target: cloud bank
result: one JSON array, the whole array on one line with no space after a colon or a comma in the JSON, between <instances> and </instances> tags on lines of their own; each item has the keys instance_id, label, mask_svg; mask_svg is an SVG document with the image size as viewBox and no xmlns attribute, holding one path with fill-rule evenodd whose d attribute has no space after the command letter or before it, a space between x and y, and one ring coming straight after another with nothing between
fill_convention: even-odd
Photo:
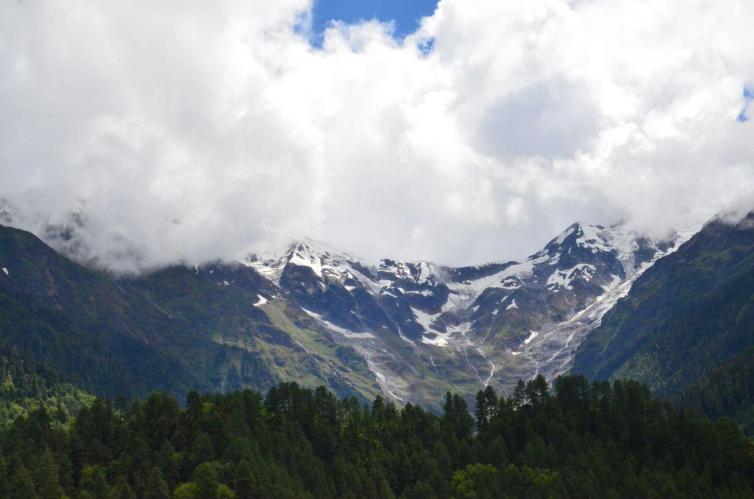
<instances>
[{"instance_id":1,"label":"cloud bank","mask_svg":"<svg viewBox=\"0 0 754 499\"><path fill-rule=\"evenodd\" d=\"M309 45L310 0L118 2L114 0L26 1L0 3L0 198L15 223L114 270L242 256L251 249L273 248L302 236L312 236L371 259L387 256L459 264L522 257L575 220L605 224L621 219L653 235L707 219L754 193L754 123L739 118L749 105L754 75L754 4L749 0L710 1L570 0L442 0L416 33L396 41L388 23L332 24L319 49ZM79 220L64 238L42 227Z\"/></svg>"}]
</instances>

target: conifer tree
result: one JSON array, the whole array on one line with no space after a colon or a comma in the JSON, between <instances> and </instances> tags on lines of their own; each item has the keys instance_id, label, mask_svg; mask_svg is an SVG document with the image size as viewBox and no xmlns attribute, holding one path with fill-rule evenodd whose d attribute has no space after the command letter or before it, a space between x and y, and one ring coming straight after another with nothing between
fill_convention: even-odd
<instances>
[{"instance_id":1,"label":"conifer tree","mask_svg":"<svg viewBox=\"0 0 754 499\"><path fill-rule=\"evenodd\" d=\"M136 499L136 496L128 483L126 479L123 475L119 475L116 479L108 497L108 499Z\"/></svg>"},{"instance_id":2,"label":"conifer tree","mask_svg":"<svg viewBox=\"0 0 754 499\"><path fill-rule=\"evenodd\" d=\"M146 487L144 493L144 499L169 499L170 497L169 489L167 484L163 478L162 474L159 468L155 466L150 473L146 483Z\"/></svg>"},{"instance_id":3,"label":"conifer tree","mask_svg":"<svg viewBox=\"0 0 754 499\"><path fill-rule=\"evenodd\" d=\"M35 475L36 491L41 498L46 499L59 499L64 493L59 478L58 466L52 453L49 448L45 448L40 456L36 466Z\"/></svg>"},{"instance_id":4,"label":"conifer tree","mask_svg":"<svg viewBox=\"0 0 754 499\"><path fill-rule=\"evenodd\" d=\"M8 480L7 482L9 497L16 499L36 499L40 496L36 495L34 480L30 471L23 463L16 453L9 459L9 464L7 468L8 472Z\"/></svg>"},{"instance_id":5,"label":"conifer tree","mask_svg":"<svg viewBox=\"0 0 754 499\"><path fill-rule=\"evenodd\" d=\"M217 499L219 481L216 466L214 463L206 462L199 465L193 473L192 476L192 480L197 486L201 498L208 499Z\"/></svg>"}]
</instances>

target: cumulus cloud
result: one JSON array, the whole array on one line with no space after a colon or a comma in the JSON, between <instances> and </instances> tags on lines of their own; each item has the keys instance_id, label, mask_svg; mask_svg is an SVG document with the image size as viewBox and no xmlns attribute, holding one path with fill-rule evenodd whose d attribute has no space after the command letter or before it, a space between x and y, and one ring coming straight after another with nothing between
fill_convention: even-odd
<instances>
[{"instance_id":1,"label":"cumulus cloud","mask_svg":"<svg viewBox=\"0 0 754 499\"><path fill-rule=\"evenodd\" d=\"M441 0L435 13L404 41L393 38L389 23L332 24L319 48L309 45L309 0L188 2L117 2L113 0L29 1L0 3L0 198L16 222L63 248L116 270L240 256L252 249L273 248L307 234L371 259L387 256L460 264L525 256L575 219L602 224L622 219L653 235L703 221L754 193L754 124L740 118L754 80L754 39L749 26L754 6L749 0L712 1L568 0ZM69 225L69 231L44 231L50 225Z\"/></svg>"}]
</instances>

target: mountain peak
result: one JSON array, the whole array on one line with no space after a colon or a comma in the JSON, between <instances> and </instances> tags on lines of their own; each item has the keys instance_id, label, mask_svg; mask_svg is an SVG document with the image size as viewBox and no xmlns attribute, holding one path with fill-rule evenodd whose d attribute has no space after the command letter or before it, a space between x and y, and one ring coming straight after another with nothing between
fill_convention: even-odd
<instances>
[{"instance_id":1,"label":"mountain peak","mask_svg":"<svg viewBox=\"0 0 754 499\"><path fill-rule=\"evenodd\" d=\"M401 280L411 281L420 285L437 278L439 269L437 265L429 261L407 262L388 259L384 259L380 261L379 269L379 273L392 275Z\"/></svg>"}]
</instances>

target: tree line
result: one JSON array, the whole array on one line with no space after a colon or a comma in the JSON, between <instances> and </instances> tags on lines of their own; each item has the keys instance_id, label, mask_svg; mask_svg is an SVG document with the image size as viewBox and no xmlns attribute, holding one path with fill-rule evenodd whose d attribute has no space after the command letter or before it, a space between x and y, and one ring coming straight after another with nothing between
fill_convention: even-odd
<instances>
[{"instance_id":1,"label":"tree line","mask_svg":"<svg viewBox=\"0 0 754 499\"><path fill-rule=\"evenodd\" d=\"M590 382L580 375L556 378L552 387L541 377L519 384L509 397L499 397L490 386L477 394L472 415L466 400L457 395L446 394L442 414L432 414L410 403L401 408L379 396L370 405L351 399L340 400L324 388L307 389L290 382L273 387L265 396L252 390L204 395L190 391L184 405L162 392L139 402L97 400L63 423L52 417L44 407L33 410L0 431L0 496L11 498L175 499L280 498L480 498L634 497L639 498L754 497L754 445L730 420L712 420L680 410L651 396L647 387L632 381Z\"/></svg>"}]
</instances>

